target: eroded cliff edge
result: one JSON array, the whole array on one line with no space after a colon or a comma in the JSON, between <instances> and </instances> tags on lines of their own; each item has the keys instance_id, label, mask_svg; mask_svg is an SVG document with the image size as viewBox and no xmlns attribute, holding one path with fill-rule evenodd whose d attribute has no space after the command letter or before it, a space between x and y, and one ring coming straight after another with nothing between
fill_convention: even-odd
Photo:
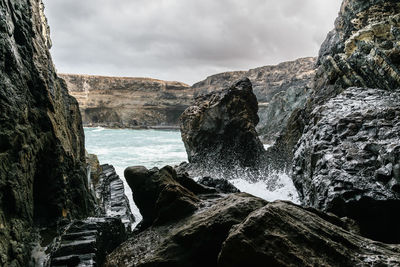
<instances>
[{"instance_id":1,"label":"eroded cliff edge","mask_svg":"<svg viewBox=\"0 0 400 267\"><path fill-rule=\"evenodd\" d=\"M190 104L193 97L193 91L190 86L180 82L173 82L147 78L115 77L69 74L59 74L66 82L69 92L78 100L82 116L83 122L85 126L100 126L122 128L130 128L152 126L177 126L179 116Z\"/></svg>"},{"instance_id":2,"label":"eroded cliff edge","mask_svg":"<svg viewBox=\"0 0 400 267\"><path fill-rule=\"evenodd\" d=\"M54 225L61 218L69 219L85 217L93 213L93 199L88 191L84 147L84 135L77 101L69 95L65 84L56 74L49 51L51 43L42 0L16 1L0 0L0 7L0 209L0 266L27 266L30 253L30 243L33 239L33 227Z\"/></svg>"}]
</instances>

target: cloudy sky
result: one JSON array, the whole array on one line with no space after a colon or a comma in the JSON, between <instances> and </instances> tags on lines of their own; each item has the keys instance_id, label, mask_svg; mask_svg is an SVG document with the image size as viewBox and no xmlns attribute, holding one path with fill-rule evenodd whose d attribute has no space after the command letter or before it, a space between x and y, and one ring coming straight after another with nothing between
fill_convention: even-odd
<instances>
[{"instance_id":1,"label":"cloudy sky","mask_svg":"<svg viewBox=\"0 0 400 267\"><path fill-rule=\"evenodd\" d=\"M51 31L53 46L51 50L54 61L59 72L121 76L148 77L161 79L182 81L191 84L215 73L234 70L243 70L307 56L315 56L328 31L332 28L342 0L44 0Z\"/></svg>"}]
</instances>

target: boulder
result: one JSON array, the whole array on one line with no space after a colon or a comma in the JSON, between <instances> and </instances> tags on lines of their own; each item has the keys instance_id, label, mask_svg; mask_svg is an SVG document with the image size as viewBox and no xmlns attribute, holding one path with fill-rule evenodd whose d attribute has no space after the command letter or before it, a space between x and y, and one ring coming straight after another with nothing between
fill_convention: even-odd
<instances>
[{"instance_id":1,"label":"boulder","mask_svg":"<svg viewBox=\"0 0 400 267\"><path fill-rule=\"evenodd\" d=\"M357 220L360 224L362 234L373 239L389 242L400 242L400 228L398 227L396 210L400 210L400 91L389 92L384 90L363 88L349 88L341 94L315 109L311 114L314 119L306 127L297 147L295 154L293 168L293 180L303 204L334 213L340 216L346 216Z\"/></svg>"},{"instance_id":2,"label":"boulder","mask_svg":"<svg viewBox=\"0 0 400 267\"><path fill-rule=\"evenodd\" d=\"M264 153L264 149L262 144L259 139L255 128L259 121L257 113L258 109L258 105L256 97L253 92L251 83L249 79L245 78L237 82L232 86L224 90L215 92L197 97L194 105L185 110L181 117L181 131L182 137L190 163L198 164L208 169L217 168L232 168L232 166L243 167L254 167L258 165Z\"/></svg>"},{"instance_id":3,"label":"boulder","mask_svg":"<svg viewBox=\"0 0 400 267\"><path fill-rule=\"evenodd\" d=\"M209 187L215 188L218 192L223 193L238 193L241 191L240 190L236 188L233 184L228 181L229 180L218 178L213 178L206 176L207 177L203 177L198 180L198 183L206 186Z\"/></svg>"},{"instance_id":4,"label":"boulder","mask_svg":"<svg viewBox=\"0 0 400 267\"><path fill-rule=\"evenodd\" d=\"M245 193L237 193L221 199L215 200L203 208L195 214L185 218L178 222L167 225L152 227L132 237L124 243L108 256L105 266L203 266L216 266L217 258L223 242L226 238L232 226L239 223L245 219L249 213L265 205L266 201L255 197Z\"/></svg>"},{"instance_id":5,"label":"boulder","mask_svg":"<svg viewBox=\"0 0 400 267\"><path fill-rule=\"evenodd\" d=\"M256 267L260 266L396 266L400 264L400 245L390 245L377 242L361 237L348 228L348 223L332 215L324 214L311 209L305 209L289 202L275 201L253 212L242 222L232 227L219 253L217 266L221 267L252 266Z\"/></svg>"},{"instance_id":6,"label":"boulder","mask_svg":"<svg viewBox=\"0 0 400 267\"><path fill-rule=\"evenodd\" d=\"M132 190L133 198L143 217L141 228L145 228L154 223L164 223L167 221L175 220L183 216L186 216L196 210L199 199L196 195L180 184L177 180L177 173L172 167L166 166L161 169L155 168L149 170L141 165L125 168L124 175L128 184Z\"/></svg>"}]
</instances>

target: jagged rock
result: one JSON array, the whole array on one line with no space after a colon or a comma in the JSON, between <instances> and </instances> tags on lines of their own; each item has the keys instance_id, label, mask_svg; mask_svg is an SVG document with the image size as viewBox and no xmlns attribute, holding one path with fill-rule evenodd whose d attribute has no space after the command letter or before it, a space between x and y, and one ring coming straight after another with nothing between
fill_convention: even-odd
<instances>
[{"instance_id":1,"label":"jagged rock","mask_svg":"<svg viewBox=\"0 0 400 267\"><path fill-rule=\"evenodd\" d=\"M177 180L177 173L172 167L166 166L161 169L155 168L149 170L142 166L129 167L124 171L124 175L128 184L132 190L133 198L143 217L141 224L141 228L145 228L154 223L161 224L171 220L175 220L188 215L197 209L196 203L199 202L198 197L180 184Z\"/></svg>"},{"instance_id":2,"label":"jagged rock","mask_svg":"<svg viewBox=\"0 0 400 267\"><path fill-rule=\"evenodd\" d=\"M245 219L249 213L265 205L266 201L252 196L245 193L232 194L227 197L208 205L194 215L187 217L176 223L164 226L152 227L134 236L124 243L108 256L105 266L212 266L216 266L217 257L223 242L226 238L232 226L239 223Z\"/></svg>"},{"instance_id":3,"label":"jagged rock","mask_svg":"<svg viewBox=\"0 0 400 267\"><path fill-rule=\"evenodd\" d=\"M0 7L0 266L27 266L30 252L29 246L33 232L30 228L36 223L42 225L55 224L60 217L73 218L84 217L94 212L93 201L88 189L85 165L84 138L80 114L77 102L73 97L69 96L64 82L57 77L49 51L50 44L49 29L44 13L43 2L39 0L17 1L0 0Z\"/></svg>"},{"instance_id":4,"label":"jagged rock","mask_svg":"<svg viewBox=\"0 0 400 267\"><path fill-rule=\"evenodd\" d=\"M255 128L259 120L257 113L258 109L257 99L253 93L251 82L247 78L239 81L231 87L221 91L197 97L194 105L185 110L181 117L181 131L182 137L190 163L198 164L209 169L232 168L232 166L245 167L254 167L259 164L264 152L263 146L259 139Z\"/></svg>"},{"instance_id":5,"label":"jagged rock","mask_svg":"<svg viewBox=\"0 0 400 267\"><path fill-rule=\"evenodd\" d=\"M389 245L373 241L362 237L343 228L347 223L334 216L326 217L321 217L319 212L312 210L307 210L289 202L277 201L269 204L253 212L242 222L232 227L219 253L217 266L223 267L248 266L369 266L400 266L400 245Z\"/></svg>"},{"instance_id":6,"label":"jagged rock","mask_svg":"<svg viewBox=\"0 0 400 267\"><path fill-rule=\"evenodd\" d=\"M204 80L197 83L192 86L195 96L208 93L214 92L228 87L236 81L245 77L249 78L253 85L253 91L257 98L259 105L259 109L258 113L260 121L257 127L258 132L262 141L266 143L273 143L286 123L292 111L297 108L303 108L310 90L311 84L315 74L315 68L316 58L301 58L293 61L284 62L274 66L267 66L251 69L248 71L241 71L227 72L214 75L208 77Z\"/></svg>"},{"instance_id":7,"label":"jagged rock","mask_svg":"<svg viewBox=\"0 0 400 267\"><path fill-rule=\"evenodd\" d=\"M104 164L100 166L101 170L102 170L97 183L95 186L95 190L96 196L98 200L98 204L100 208L100 214L98 215L109 217L119 218L125 226L128 232L131 231L132 224L136 221L132 213L130 208L129 201L125 193L123 182L117 174L113 166L108 164Z\"/></svg>"},{"instance_id":8,"label":"jagged rock","mask_svg":"<svg viewBox=\"0 0 400 267\"><path fill-rule=\"evenodd\" d=\"M191 104L193 95L193 89L186 84L179 82L162 81L157 79L141 78L119 77L111 77L88 75L66 74L59 74L66 82L69 91L71 95L77 98L80 107L84 125L91 126L100 126L116 128L136 128L150 126L177 126L181 113Z\"/></svg>"},{"instance_id":9,"label":"jagged rock","mask_svg":"<svg viewBox=\"0 0 400 267\"><path fill-rule=\"evenodd\" d=\"M374 239L389 242L400 242L400 230L397 223L397 213L393 211L400 210L400 91L396 90L392 92L376 89L358 88L350 88L313 111L311 115L315 119L306 127L297 147L294 159L293 180L298 191L303 204L334 213L340 216L346 216L356 219L360 224L362 234Z\"/></svg>"},{"instance_id":10,"label":"jagged rock","mask_svg":"<svg viewBox=\"0 0 400 267\"><path fill-rule=\"evenodd\" d=\"M118 245L125 241L127 237L124 226L119 218L104 217L102 218L90 218L80 221L75 221L70 223L62 230L62 234L51 244L49 249L51 249L49 266L102 266L104 262L106 255L113 251Z\"/></svg>"},{"instance_id":11,"label":"jagged rock","mask_svg":"<svg viewBox=\"0 0 400 267\"><path fill-rule=\"evenodd\" d=\"M88 167L88 171L90 179L90 185L94 186L93 187L93 188L90 189L94 191L94 187L95 187L96 187L99 181L101 173L102 173L102 169L99 161L97 155L93 154L90 154L85 151L86 162Z\"/></svg>"},{"instance_id":12,"label":"jagged rock","mask_svg":"<svg viewBox=\"0 0 400 267\"><path fill-rule=\"evenodd\" d=\"M225 193L238 193L241 191L238 189L226 179L215 178L207 177L203 177L198 180L198 183L209 187L215 188L218 192Z\"/></svg>"}]
</instances>

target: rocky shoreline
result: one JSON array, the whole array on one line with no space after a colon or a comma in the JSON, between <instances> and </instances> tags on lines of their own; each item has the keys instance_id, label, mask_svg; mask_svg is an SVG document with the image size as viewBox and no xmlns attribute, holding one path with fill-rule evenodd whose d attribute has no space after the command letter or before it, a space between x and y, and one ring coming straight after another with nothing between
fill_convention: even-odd
<instances>
[{"instance_id":1,"label":"rocky shoreline","mask_svg":"<svg viewBox=\"0 0 400 267\"><path fill-rule=\"evenodd\" d=\"M66 83L56 75L49 51L51 43L41 0L19 2L0 0L0 59L0 266L28 266L33 264L31 257L34 242L39 240L47 255L43 266L400 266L400 233L397 221L397 212L400 208L400 45L400 2L392 0L344 0L334 30L329 33L319 53L316 74L311 85L304 85L305 94L294 102L303 104L287 111L283 125L273 146L265 150L255 129L259 121L257 99L251 79L242 77L234 83L197 97L180 118L180 129L190 163L149 169L142 166L127 166L124 176L132 190L133 198L144 219L132 230L134 221L122 182L111 165L99 163L95 155L85 154L83 126L77 101L68 94ZM241 192L229 182L237 167L246 172L256 172L263 169L283 168L293 180L300 197L301 206L283 200L272 202ZM186 91L177 85L173 84L171 90ZM86 115L109 115L98 111ZM223 179L212 177L218 171ZM162 81L145 80L165 85ZM192 178L201 176L197 182Z\"/></svg>"}]
</instances>

